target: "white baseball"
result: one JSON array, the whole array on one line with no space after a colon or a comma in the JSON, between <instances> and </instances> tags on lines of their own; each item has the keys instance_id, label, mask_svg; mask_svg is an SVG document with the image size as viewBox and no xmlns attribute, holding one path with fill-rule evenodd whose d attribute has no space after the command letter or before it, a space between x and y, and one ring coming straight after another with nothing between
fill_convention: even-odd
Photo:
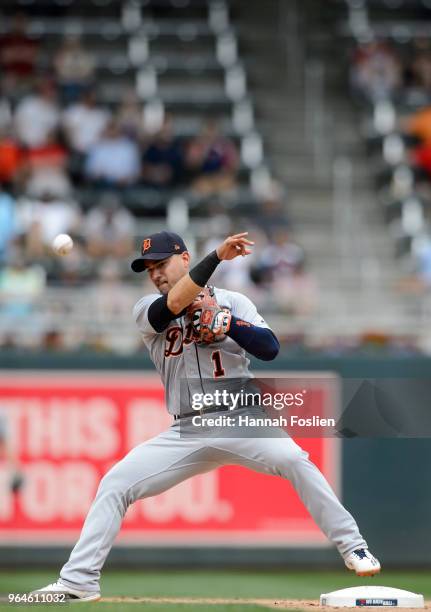
<instances>
[{"instance_id":1,"label":"white baseball","mask_svg":"<svg viewBox=\"0 0 431 612\"><path fill-rule=\"evenodd\" d=\"M66 255L70 253L73 247L73 241L71 237L67 234L59 234L54 238L52 245L53 251L57 254L62 256Z\"/></svg>"}]
</instances>

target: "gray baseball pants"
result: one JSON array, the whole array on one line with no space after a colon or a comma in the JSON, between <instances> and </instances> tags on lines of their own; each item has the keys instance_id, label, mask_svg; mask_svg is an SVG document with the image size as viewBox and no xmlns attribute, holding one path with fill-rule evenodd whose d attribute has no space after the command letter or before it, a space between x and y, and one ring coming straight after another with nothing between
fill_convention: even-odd
<instances>
[{"instance_id":1,"label":"gray baseball pants","mask_svg":"<svg viewBox=\"0 0 431 612\"><path fill-rule=\"evenodd\" d=\"M316 523L345 559L356 548L367 547L351 514L344 508L319 470L308 458L308 454L304 451L281 429L274 429L274 437L261 437L263 432L249 432L250 437L235 437L235 428L227 428L197 437L196 430L188 436L183 422L177 421L166 431L133 449L104 476L100 483L96 497L89 511L79 539L60 574L61 581L66 585L88 591L98 591L101 570L119 531L128 506L140 499L156 495L195 475L209 471L223 465L240 465L259 472L280 476L289 480ZM264 416L260 408L238 410L238 413L254 413L258 416Z\"/></svg>"}]
</instances>

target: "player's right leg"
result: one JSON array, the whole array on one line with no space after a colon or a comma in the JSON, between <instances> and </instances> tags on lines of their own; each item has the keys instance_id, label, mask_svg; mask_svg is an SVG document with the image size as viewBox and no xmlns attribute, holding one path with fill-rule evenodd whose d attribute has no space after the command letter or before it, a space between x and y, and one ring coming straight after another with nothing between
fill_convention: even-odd
<instances>
[{"instance_id":1,"label":"player's right leg","mask_svg":"<svg viewBox=\"0 0 431 612\"><path fill-rule=\"evenodd\" d=\"M118 532L127 509L136 500L159 494L191 476L211 470L218 465L208 459L208 452L203 444L196 438L180 437L178 430L172 427L160 435L136 447L107 473L101 481L96 496L85 521L80 537L71 554L69 559L60 572L60 581L47 586L46 590L52 592L66 592L70 599L85 601L100 598L99 580L101 570Z\"/></svg>"},{"instance_id":2,"label":"player's right leg","mask_svg":"<svg viewBox=\"0 0 431 612\"><path fill-rule=\"evenodd\" d=\"M235 429L226 432L226 437L210 442L221 453L225 463L242 465L258 472L275 475L290 480L301 500L321 530L337 548L344 560L347 567L361 576L374 575L380 571L380 563L369 551L366 542L360 533L356 522L353 517L341 503L323 475L309 458L307 453L282 430L278 428L268 428L267 437L262 437L262 431L257 428L255 432L249 427L249 437L244 437L244 429L239 428L241 437L235 437ZM256 408L256 416L262 416Z\"/></svg>"}]
</instances>

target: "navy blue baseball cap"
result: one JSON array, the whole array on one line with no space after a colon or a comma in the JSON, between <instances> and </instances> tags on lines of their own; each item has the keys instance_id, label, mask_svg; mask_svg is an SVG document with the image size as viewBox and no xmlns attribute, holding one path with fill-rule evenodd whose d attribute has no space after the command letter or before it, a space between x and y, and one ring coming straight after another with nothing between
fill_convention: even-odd
<instances>
[{"instance_id":1,"label":"navy blue baseball cap","mask_svg":"<svg viewBox=\"0 0 431 612\"><path fill-rule=\"evenodd\" d=\"M178 234L171 232L164 231L152 234L142 241L141 250L141 257L136 258L131 264L131 267L134 272L141 272L146 269L145 262L149 260L163 260L175 254L179 254L188 250L182 238Z\"/></svg>"}]
</instances>

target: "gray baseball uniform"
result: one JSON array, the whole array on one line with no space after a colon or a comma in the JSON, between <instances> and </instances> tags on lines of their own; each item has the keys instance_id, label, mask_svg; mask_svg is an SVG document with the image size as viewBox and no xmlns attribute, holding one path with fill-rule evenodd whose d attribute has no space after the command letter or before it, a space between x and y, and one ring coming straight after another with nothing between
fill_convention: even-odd
<instances>
[{"instance_id":1,"label":"gray baseball uniform","mask_svg":"<svg viewBox=\"0 0 431 612\"><path fill-rule=\"evenodd\" d=\"M180 433L180 420L175 420L169 429L152 439L136 447L109 471L102 480L83 527L81 535L60 575L62 582L69 586L90 591L99 591L100 572L120 527L128 506L137 500L159 494L191 476L208 471L223 465L241 465L256 471L279 476L290 480L300 498L319 527L345 558L354 550L367 547L352 516L340 503L324 477L300 447L281 428L275 437L254 437L252 431L248 437L237 437L231 427L229 432L218 431L216 437ZM185 381L191 393L202 390L201 384L216 377L243 379L252 378L246 353L235 341L228 337L221 342L199 345L193 341L191 324L184 316L173 320L163 332L157 333L148 321L148 307L160 294L154 294L140 299L134 309L134 316L147 348L164 384L168 411L174 416L193 411L191 406L180 395L180 380ZM235 316L257 326L268 327L252 302L240 293L215 288L215 295L220 306L227 306ZM235 410L236 418L243 413L255 413L262 416L261 409L255 405Z\"/></svg>"}]
</instances>

